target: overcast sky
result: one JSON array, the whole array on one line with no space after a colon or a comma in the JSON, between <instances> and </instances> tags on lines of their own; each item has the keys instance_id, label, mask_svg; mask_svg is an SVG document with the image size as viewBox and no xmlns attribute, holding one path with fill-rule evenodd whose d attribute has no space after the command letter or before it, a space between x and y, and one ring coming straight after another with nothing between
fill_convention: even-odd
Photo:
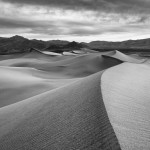
<instances>
[{"instance_id":1,"label":"overcast sky","mask_svg":"<svg viewBox=\"0 0 150 150\"><path fill-rule=\"evenodd\" d=\"M79 41L83 41L87 42L96 40L115 41L119 41L131 39L135 39L150 38L150 0L0 0L0 37L9 37L15 35L20 35L30 39L37 38L35 39L49 40L56 39L73 41L74 40Z\"/></svg>"}]
</instances>

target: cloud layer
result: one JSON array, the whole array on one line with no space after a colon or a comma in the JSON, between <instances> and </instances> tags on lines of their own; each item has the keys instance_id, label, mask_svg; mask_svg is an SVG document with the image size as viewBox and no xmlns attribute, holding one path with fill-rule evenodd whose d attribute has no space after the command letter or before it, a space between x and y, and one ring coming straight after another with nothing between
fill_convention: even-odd
<instances>
[{"instance_id":1,"label":"cloud layer","mask_svg":"<svg viewBox=\"0 0 150 150\"><path fill-rule=\"evenodd\" d=\"M103 11L107 12L124 13L131 13L129 12L136 13L141 13L141 12L145 13L149 13L150 11L150 1L148 0L127 0L123 1L119 0L1 0L4 2L8 2L14 4L22 4L46 6L60 8L67 10L65 9L78 10L89 10L103 12Z\"/></svg>"},{"instance_id":2,"label":"cloud layer","mask_svg":"<svg viewBox=\"0 0 150 150\"><path fill-rule=\"evenodd\" d=\"M149 22L150 4L150 0L127 0L125 1L115 0L55 0L0 0L0 36L7 36L15 34L19 34L24 35L30 38L52 39L55 38L65 39L69 40L75 39L84 41L89 40L124 40L132 38L140 38L138 37L145 38L150 36Z\"/></svg>"}]
</instances>

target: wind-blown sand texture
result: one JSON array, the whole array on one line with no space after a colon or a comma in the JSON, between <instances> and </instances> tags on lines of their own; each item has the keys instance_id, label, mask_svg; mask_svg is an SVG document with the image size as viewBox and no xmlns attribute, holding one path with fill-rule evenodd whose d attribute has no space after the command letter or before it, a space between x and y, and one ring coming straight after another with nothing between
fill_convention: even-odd
<instances>
[{"instance_id":1,"label":"wind-blown sand texture","mask_svg":"<svg viewBox=\"0 0 150 150\"><path fill-rule=\"evenodd\" d=\"M0 56L0 150L42 150L104 150L137 149L150 149L149 108L149 99L148 92L150 89L149 84L149 80L150 67L148 63L143 63L143 59L134 58L118 52L119 51L98 53L89 50L85 53L81 53L74 55L61 55L47 54L34 50L29 53L13 55Z\"/></svg>"},{"instance_id":2,"label":"wind-blown sand texture","mask_svg":"<svg viewBox=\"0 0 150 150\"><path fill-rule=\"evenodd\" d=\"M110 120L114 128L120 144L123 150L139 149L146 150L150 149L150 93L149 95L150 87L150 67L143 64L132 64L126 63L110 69L106 71L105 71L102 77L102 83L103 99L105 103L107 112L108 112Z\"/></svg>"}]
</instances>

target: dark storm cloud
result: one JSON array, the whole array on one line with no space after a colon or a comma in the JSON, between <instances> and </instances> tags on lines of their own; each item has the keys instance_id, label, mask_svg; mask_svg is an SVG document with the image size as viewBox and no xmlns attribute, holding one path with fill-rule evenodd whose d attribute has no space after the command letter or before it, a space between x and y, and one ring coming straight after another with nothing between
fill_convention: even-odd
<instances>
[{"instance_id":1,"label":"dark storm cloud","mask_svg":"<svg viewBox=\"0 0 150 150\"><path fill-rule=\"evenodd\" d=\"M42 21L31 20L33 21L29 20L24 20L18 19L12 18L14 19L10 18L0 18L0 28L34 28L32 29L36 28L34 29L38 28L36 29L41 28L52 28L52 29L56 27L55 22L56 21L44 21L40 22Z\"/></svg>"},{"instance_id":2,"label":"dark storm cloud","mask_svg":"<svg viewBox=\"0 0 150 150\"><path fill-rule=\"evenodd\" d=\"M96 30L92 31L84 28L89 27L91 27L92 23L87 23L68 21L61 21L60 25L58 21L56 26L56 21L50 20L52 21L33 21L16 19L8 18L0 18L0 28L3 29L30 29L30 33L44 34L51 35L79 35L83 33L84 33L84 35L94 34L99 33ZM67 30L66 32L64 31Z\"/></svg>"},{"instance_id":3,"label":"dark storm cloud","mask_svg":"<svg viewBox=\"0 0 150 150\"><path fill-rule=\"evenodd\" d=\"M22 4L37 5L41 5L45 6L54 7L65 9L78 10L89 10L101 12L102 11L116 13L148 13L150 12L149 7L150 9L150 1L146 0L0 0L4 2L9 2L15 4Z\"/></svg>"},{"instance_id":4,"label":"dark storm cloud","mask_svg":"<svg viewBox=\"0 0 150 150\"><path fill-rule=\"evenodd\" d=\"M18 19L4 18L0 18L0 27L1 31L3 29L30 29L30 33L36 33L41 34L39 33L45 34L56 35L60 34L60 28L55 25L55 21L36 21L22 20Z\"/></svg>"},{"instance_id":5,"label":"dark storm cloud","mask_svg":"<svg viewBox=\"0 0 150 150\"><path fill-rule=\"evenodd\" d=\"M9 18L9 19L4 18L0 18L0 28L30 28L35 27L35 24L31 22L27 21L22 21L24 20L20 21L22 20L17 20Z\"/></svg>"},{"instance_id":6,"label":"dark storm cloud","mask_svg":"<svg viewBox=\"0 0 150 150\"><path fill-rule=\"evenodd\" d=\"M98 35L99 35L107 33L113 33L111 34L116 33L120 33L127 32L126 29L122 29L122 27L113 28L113 30L111 27L106 29L105 27L100 29L98 28L93 28L93 30L91 30L84 28L74 28L70 30L70 34L78 36L88 36L93 35L91 36Z\"/></svg>"},{"instance_id":7,"label":"dark storm cloud","mask_svg":"<svg viewBox=\"0 0 150 150\"><path fill-rule=\"evenodd\" d=\"M150 18L147 16L142 16L142 18L141 16L137 22L138 23L144 23Z\"/></svg>"}]
</instances>

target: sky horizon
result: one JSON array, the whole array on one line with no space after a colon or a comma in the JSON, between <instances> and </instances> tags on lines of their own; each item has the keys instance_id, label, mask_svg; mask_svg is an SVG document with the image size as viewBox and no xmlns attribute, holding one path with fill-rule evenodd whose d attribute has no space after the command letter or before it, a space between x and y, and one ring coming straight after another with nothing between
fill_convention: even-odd
<instances>
[{"instance_id":1,"label":"sky horizon","mask_svg":"<svg viewBox=\"0 0 150 150\"><path fill-rule=\"evenodd\" d=\"M149 14L150 2L149 0L128 0L124 1L116 0L67 0L6 0L0 0L0 37L10 37L15 35L19 35L29 39L50 40L62 40L83 42L98 41L120 41L141 39L150 38L150 18Z\"/></svg>"},{"instance_id":2,"label":"sky horizon","mask_svg":"<svg viewBox=\"0 0 150 150\"><path fill-rule=\"evenodd\" d=\"M44 39L36 38L29 38L22 35L14 35L16 34L9 36L0 36L0 38L10 38L16 36L20 36L30 40L39 40L46 41L57 40L64 41L75 42L73 41L78 42L85 42L89 43L90 42L97 41L112 42L122 42L130 40L139 40L150 39L150 37L144 38L137 38L133 39L119 40L113 40L115 41L111 40L99 40L99 39L91 41L92 40L86 41L80 41L76 40L72 39L74 40L67 39L69 40L65 39L67 40L63 39L56 39L58 38L54 39L48 38Z\"/></svg>"}]
</instances>

